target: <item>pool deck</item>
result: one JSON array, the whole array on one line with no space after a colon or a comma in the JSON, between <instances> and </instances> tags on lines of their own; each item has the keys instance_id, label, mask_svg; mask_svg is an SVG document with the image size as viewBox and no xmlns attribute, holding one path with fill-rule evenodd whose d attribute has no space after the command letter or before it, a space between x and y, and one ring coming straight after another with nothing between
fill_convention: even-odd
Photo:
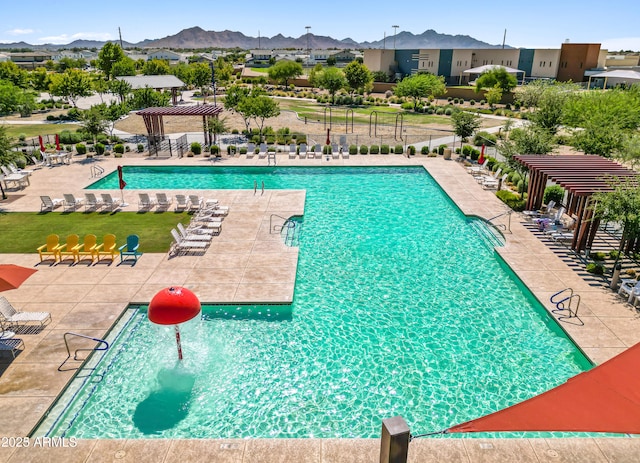
<instances>
[{"instance_id":1,"label":"pool deck","mask_svg":"<svg viewBox=\"0 0 640 463\"><path fill-rule=\"evenodd\" d=\"M278 233L269 233L272 214L284 217L304 214L305 191L251 190L197 192L206 198L216 198L231 209L221 231L204 255L174 257L145 253L135 266L102 263L97 265L39 264L38 254L0 254L0 263L13 263L39 269L20 288L1 293L19 310L52 312L52 322L39 333L20 335L27 348L14 360L4 352L0 365L0 438L27 436L74 373L56 371L67 355L62 334L69 331L102 338L130 302L147 303L158 290L171 285L182 285L194 291L202 302L290 302L293 296L298 250L283 245ZM194 462L205 461L251 463L289 462L294 463L379 462L379 439L107 440L80 440L76 446L56 447L32 440L28 448L16 448L14 441L0 441L0 462ZM523 225L523 220L514 212L510 224L511 233L505 233L506 245L497 251L548 310L554 307L548 302L550 295L569 286L581 297L580 316L585 325L560 324L594 363L601 363L640 341L640 318L637 311L606 288L588 282ZM417 439L410 444L409 462L636 462L640 460L640 438L586 438L582 439ZM458 162L417 155L409 159L401 155L353 156L346 160L304 159L289 160L287 155L278 155L278 165L332 166L341 165L423 165L465 214L491 218L507 210L491 191L483 190ZM31 185L22 191L10 191L11 200L0 204L5 211L39 211L41 194L61 199L63 192L83 196L83 188L92 183L89 163L76 163L37 170L31 177ZM109 173L119 165L211 165L202 157L161 160L134 156L120 159L104 158L97 162ZM267 159L224 158L218 165L266 166ZM128 211L137 211L138 191L123 191ZM495 221L507 226L508 215ZM106 190L119 199L120 190ZM163 190L173 196L181 191ZM42 230L43 241L49 230Z\"/></svg>"}]
</instances>

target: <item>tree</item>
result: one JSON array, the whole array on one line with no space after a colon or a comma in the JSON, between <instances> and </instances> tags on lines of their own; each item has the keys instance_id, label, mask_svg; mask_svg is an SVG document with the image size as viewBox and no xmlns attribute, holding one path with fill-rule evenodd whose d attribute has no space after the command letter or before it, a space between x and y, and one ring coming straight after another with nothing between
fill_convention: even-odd
<instances>
[{"instance_id":1,"label":"tree","mask_svg":"<svg viewBox=\"0 0 640 463\"><path fill-rule=\"evenodd\" d=\"M217 135L222 134L228 132L228 127L226 122L226 118L213 117L209 117L207 124L210 134L213 134L213 143L216 144L217 142Z\"/></svg>"},{"instance_id":2,"label":"tree","mask_svg":"<svg viewBox=\"0 0 640 463\"><path fill-rule=\"evenodd\" d=\"M119 61L114 63L111 69L112 75L113 77L124 76L135 76L137 67L135 61L128 57L125 57Z\"/></svg>"},{"instance_id":3,"label":"tree","mask_svg":"<svg viewBox=\"0 0 640 463\"><path fill-rule=\"evenodd\" d=\"M35 107L35 97L32 93L20 88L8 81L4 81L0 80L0 114L11 114L19 111L24 115L28 115L32 112L28 109Z\"/></svg>"},{"instance_id":4,"label":"tree","mask_svg":"<svg viewBox=\"0 0 640 463\"><path fill-rule=\"evenodd\" d=\"M414 110L416 110L421 99L431 96L436 97L445 93L446 89L444 81L444 77L431 74L417 74L415 75L406 77L396 85L394 92L396 96L413 98L414 104Z\"/></svg>"},{"instance_id":5,"label":"tree","mask_svg":"<svg viewBox=\"0 0 640 463\"><path fill-rule=\"evenodd\" d=\"M80 122L86 132L92 135L95 144L96 139L99 134L104 133L108 125L105 114L106 110L106 106L103 102L102 104L93 106L89 109L82 112Z\"/></svg>"},{"instance_id":6,"label":"tree","mask_svg":"<svg viewBox=\"0 0 640 463\"><path fill-rule=\"evenodd\" d=\"M223 57L218 57L214 63L215 77L216 84L226 85L230 82L233 75L234 71L233 65Z\"/></svg>"},{"instance_id":7,"label":"tree","mask_svg":"<svg viewBox=\"0 0 640 463\"><path fill-rule=\"evenodd\" d=\"M65 98L75 107L77 107L77 100L82 97L88 97L93 93L91 81L88 74L82 71L75 69L67 69L64 73L51 76L53 77L50 86L50 90L51 94Z\"/></svg>"},{"instance_id":8,"label":"tree","mask_svg":"<svg viewBox=\"0 0 640 463\"><path fill-rule=\"evenodd\" d=\"M635 171L640 164L640 134L636 133L630 133L624 135L620 148L615 150L613 157L619 160L623 163L629 163Z\"/></svg>"},{"instance_id":9,"label":"tree","mask_svg":"<svg viewBox=\"0 0 640 463\"><path fill-rule=\"evenodd\" d=\"M500 102L502 98L503 92L502 88L497 84L495 86L486 90L485 95L485 99L492 109L496 104Z\"/></svg>"},{"instance_id":10,"label":"tree","mask_svg":"<svg viewBox=\"0 0 640 463\"><path fill-rule=\"evenodd\" d=\"M613 188L613 191L603 192L597 192L592 195L592 205L590 206L594 212L594 217L605 222L619 222L622 226L622 235L618 249L620 252L614 265L618 263L619 255L624 251L626 246L630 243L634 243L640 234L640 194L640 187L635 179L631 177L625 177L621 178L613 176L607 179L607 183Z\"/></svg>"},{"instance_id":11,"label":"tree","mask_svg":"<svg viewBox=\"0 0 640 463\"><path fill-rule=\"evenodd\" d=\"M507 72L506 68L502 67L498 67L483 73L476 80L476 84L475 91L479 93L483 89L488 89L497 86L501 89L503 93L508 93L517 86L517 80L515 76Z\"/></svg>"},{"instance_id":12,"label":"tree","mask_svg":"<svg viewBox=\"0 0 640 463\"><path fill-rule=\"evenodd\" d=\"M250 96L243 99L239 104L238 111L252 118L255 122L259 130L260 138L262 141L262 133L265 120L272 117L277 117L280 113L279 105L275 100L265 95L260 95L256 96Z\"/></svg>"},{"instance_id":13,"label":"tree","mask_svg":"<svg viewBox=\"0 0 640 463\"><path fill-rule=\"evenodd\" d=\"M132 92L132 86L127 82L123 80L116 79L109 82L109 89L112 94L118 95L119 99L120 99L120 103L125 103L127 96Z\"/></svg>"},{"instance_id":14,"label":"tree","mask_svg":"<svg viewBox=\"0 0 640 463\"><path fill-rule=\"evenodd\" d=\"M104 79L100 74L95 74L92 83L92 87L95 92L99 95L102 103L104 103L103 95L109 91L109 82Z\"/></svg>"},{"instance_id":15,"label":"tree","mask_svg":"<svg viewBox=\"0 0 640 463\"><path fill-rule=\"evenodd\" d=\"M159 92L153 89L147 87L143 89L138 89L133 91L133 96L130 101L130 106L135 109L143 109L149 107L153 107L168 106L170 99L170 95L167 93Z\"/></svg>"},{"instance_id":16,"label":"tree","mask_svg":"<svg viewBox=\"0 0 640 463\"><path fill-rule=\"evenodd\" d=\"M128 113L128 104L112 102L102 110L102 111L107 122L107 128L108 128L110 137L113 137L113 131L115 127L115 123Z\"/></svg>"},{"instance_id":17,"label":"tree","mask_svg":"<svg viewBox=\"0 0 640 463\"><path fill-rule=\"evenodd\" d=\"M317 83L319 87L327 90L331 96L331 101L333 105L335 93L346 86L346 80L343 72L339 69L335 67L329 67L321 72L317 77Z\"/></svg>"},{"instance_id":18,"label":"tree","mask_svg":"<svg viewBox=\"0 0 640 463\"><path fill-rule=\"evenodd\" d=\"M518 154L538 154L542 155L551 153L555 147L554 138L549 132L538 127L529 125L522 128L517 128L510 131L509 138L501 142L498 149L504 155L508 157Z\"/></svg>"},{"instance_id":19,"label":"tree","mask_svg":"<svg viewBox=\"0 0 640 463\"><path fill-rule=\"evenodd\" d=\"M158 59L153 59L146 62L142 70L144 75L167 75L171 73L170 66L166 60Z\"/></svg>"},{"instance_id":20,"label":"tree","mask_svg":"<svg viewBox=\"0 0 640 463\"><path fill-rule=\"evenodd\" d=\"M331 55L329 57L328 55L326 62L329 67L335 66L337 64L337 60L335 56Z\"/></svg>"},{"instance_id":21,"label":"tree","mask_svg":"<svg viewBox=\"0 0 640 463\"><path fill-rule=\"evenodd\" d=\"M10 82L14 85L21 88L27 88L29 82L28 73L17 66L14 62L10 61L4 61L0 63L0 80L5 80Z\"/></svg>"},{"instance_id":22,"label":"tree","mask_svg":"<svg viewBox=\"0 0 640 463\"><path fill-rule=\"evenodd\" d=\"M367 67L363 64L356 60L348 64L344 69L344 73L348 89L352 95L355 92L369 92L372 88L373 76Z\"/></svg>"},{"instance_id":23,"label":"tree","mask_svg":"<svg viewBox=\"0 0 640 463\"><path fill-rule=\"evenodd\" d=\"M15 158L19 155L18 152L14 151L13 148L16 142L14 138L10 137L7 133L6 128L3 124L0 124L0 165L6 165L13 162Z\"/></svg>"},{"instance_id":24,"label":"tree","mask_svg":"<svg viewBox=\"0 0 640 463\"><path fill-rule=\"evenodd\" d=\"M68 57L64 57L58 61L55 68L57 72L63 72L67 69L84 69L87 65L87 61L83 58L75 59Z\"/></svg>"},{"instance_id":25,"label":"tree","mask_svg":"<svg viewBox=\"0 0 640 463\"><path fill-rule=\"evenodd\" d=\"M38 92L49 92L50 78L46 68L40 67L32 71L29 75L30 83L32 88Z\"/></svg>"},{"instance_id":26,"label":"tree","mask_svg":"<svg viewBox=\"0 0 640 463\"><path fill-rule=\"evenodd\" d=\"M96 61L96 67L103 72L108 80L117 75L130 75L128 74L115 74L112 69L115 63L125 60L126 56L122 49L118 44L111 42L106 42L98 54Z\"/></svg>"},{"instance_id":27,"label":"tree","mask_svg":"<svg viewBox=\"0 0 640 463\"><path fill-rule=\"evenodd\" d=\"M278 62L273 66L268 69L269 78L286 87L289 80L299 77L303 72L302 64L292 61L284 60Z\"/></svg>"},{"instance_id":28,"label":"tree","mask_svg":"<svg viewBox=\"0 0 640 463\"><path fill-rule=\"evenodd\" d=\"M529 116L530 121L541 128L549 131L550 133L555 134L562 123L565 104L573 95L580 91L579 85L571 83L558 82L554 82L550 84L539 84L539 93L534 99L532 94L529 98L529 103L536 108ZM528 88L531 84L524 86ZM515 97L518 101L519 96Z\"/></svg>"},{"instance_id":29,"label":"tree","mask_svg":"<svg viewBox=\"0 0 640 463\"><path fill-rule=\"evenodd\" d=\"M192 72L193 76L193 85L200 88L201 93L205 96L205 87L211 86L212 79L212 75L210 66L205 63L196 63L191 65ZM204 103L206 103L206 95L205 97Z\"/></svg>"},{"instance_id":30,"label":"tree","mask_svg":"<svg viewBox=\"0 0 640 463\"><path fill-rule=\"evenodd\" d=\"M465 141L474 134L474 133L482 124L481 118L476 114L467 111L455 110L451 116L451 121L456 135L460 137Z\"/></svg>"},{"instance_id":31,"label":"tree","mask_svg":"<svg viewBox=\"0 0 640 463\"><path fill-rule=\"evenodd\" d=\"M253 94L255 96L262 93L262 90L257 87L251 89L247 87L241 87L237 85L232 85L227 89L224 101L224 106L226 110L237 112L242 117L247 131L249 131L249 125L251 116L247 112L246 114L242 111L248 108L241 106L241 102Z\"/></svg>"},{"instance_id":32,"label":"tree","mask_svg":"<svg viewBox=\"0 0 640 463\"><path fill-rule=\"evenodd\" d=\"M310 70L308 78L308 81L312 88L319 87L318 80L323 70L322 64L318 63Z\"/></svg>"},{"instance_id":33,"label":"tree","mask_svg":"<svg viewBox=\"0 0 640 463\"><path fill-rule=\"evenodd\" d=\"M385 83L389 81L389 76L387 72L381 71L375 71L372 73L373 75L374 82L380 82Z\"/></svg>"},{"instance_id":34,"label":"tree","mask_svg":"<svg viewBox=\"0 0 640 463\"><path fill-rule=\"evenodd\" d=\"M172 74L176 76L179 79L187 85L193 85L194 74L192 66L190 64L180 63L171 68Z\"/></svg>"}]
</instances>

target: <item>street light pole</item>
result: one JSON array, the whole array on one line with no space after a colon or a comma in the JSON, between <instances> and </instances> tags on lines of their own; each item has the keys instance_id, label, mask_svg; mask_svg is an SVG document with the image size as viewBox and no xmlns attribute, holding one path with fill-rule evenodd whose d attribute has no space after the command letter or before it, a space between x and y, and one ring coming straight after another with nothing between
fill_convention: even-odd
<instances>
[{"instance_id":1,"label":"street light pole","mask_svg":"<svg viewBox=\"0 0 640 463\"><path fill-rule=\"evenodd\" d=\"M399 26L397 25L393 25L392 28L394 28L394 39L393 43L394 47L393 47L395 51L396 48L396 40L397 30Z\"/></svg>"},{"instance_id":2,"label":"street light pole","mask_svg":"<svg viewBox=\"0 0 640 463\"><path fill-rule=\"evenodd\" d=\"M310 39L309 35L309 31L311 28L311 26L305 26L306 32L307 44L308 62L309 64L310 62L310 44L309 39Z\"/></svg>"},{"instance_id":3,"label":"street light pole","mask_svg":"<svg viewBox=\"0 0 640 463\"><path fill-rule=\"evenodd\" d=\"M210 63L211 72L212 76L211 75L213 92L214 102L214 106L217 106L216 95L216 90L215 73L214 64L212 60Z\"/></svg>"}]
</instances>

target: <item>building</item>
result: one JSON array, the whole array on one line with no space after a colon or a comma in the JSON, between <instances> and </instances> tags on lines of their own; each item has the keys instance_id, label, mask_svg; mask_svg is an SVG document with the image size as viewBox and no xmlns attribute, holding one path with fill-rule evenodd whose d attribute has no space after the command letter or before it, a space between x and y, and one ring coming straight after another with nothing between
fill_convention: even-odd
<instances>
[{"instance_id":1,"label":"building","mask_svg":"<svg viewBox=\"0 0 640 463\"><path fill-rule=\"evenodd\" d=\"M24 69L31 70L35 69L39 67L44 67L44 63L48 61L53 60L53 52L14 52L9 54L10 59L18 66Z\"/></svg>"},{"instance_id":2,"label":"building","mask_svg":"<svg viewBox=\"0 0 640 463\"><path fill-rule=\"evenodd\" d=\"M470 76L463 74L466 70L487 65L498 65L521 70L526 80L545 79L580 82L586 81L585 74L586 70L604 66L606 51L600 51L600 44L573 44L565 43L558 49L510 49L493 48L471 49L416 49L402 50L368 49L364 51L364 64L372 71L382 71L397 79L420 72L427 72L445 77L447 85L459 85L468 83Z\"/></svg>"}]
</instances>

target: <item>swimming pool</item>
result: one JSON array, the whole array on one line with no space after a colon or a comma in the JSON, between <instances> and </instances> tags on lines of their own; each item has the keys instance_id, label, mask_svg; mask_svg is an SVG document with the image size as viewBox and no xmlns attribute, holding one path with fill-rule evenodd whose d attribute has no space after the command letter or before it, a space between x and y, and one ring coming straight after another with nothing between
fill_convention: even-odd
<instances>
[{"instance_id":1,"label":"swimming pool","mask_svg":"<svg viewBox=\"0 0 640 463\"><path fill-rule=\"evenodd\" d=\"M290 306L241 306L213 305L204 308L202 321L188 322L182 332L185 361L177 367L172 331L149 324L143 309L129 312L121 335L70 406L50 434L83 438L378 437L382 418L401 414L416 432L438 430L499 409L546 390L591 367L587 361L423 168L146 168L124 169L128 188L165 188L234 189L263 179L269 189L307 189L294 301ZM117 188L117 180L107 176L93 188ZM179 184L183 176L189 183L199 176L201 183ZM171 176L160 180L155 170Z\"/></svg>"}]
</instances>

